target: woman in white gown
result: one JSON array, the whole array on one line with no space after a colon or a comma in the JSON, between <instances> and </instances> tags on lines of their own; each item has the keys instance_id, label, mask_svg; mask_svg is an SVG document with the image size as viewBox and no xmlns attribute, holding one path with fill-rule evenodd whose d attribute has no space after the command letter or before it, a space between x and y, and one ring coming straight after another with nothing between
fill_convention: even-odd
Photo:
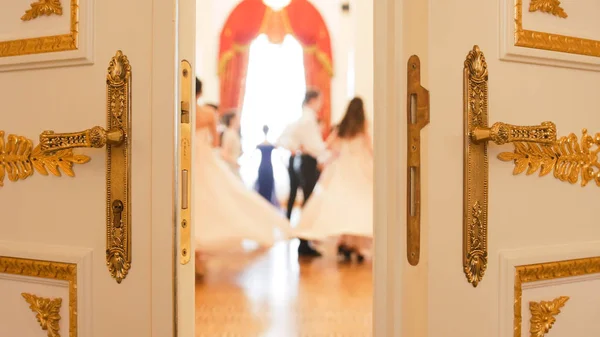
<instances>
[{"instance_id":1,"label":"woman in white gown","mask_svg":"<svg viewBox=\"0 0 600 337\"><path fill-rule=\"evenodd\" d=\"M233 173L214 148L218 145L216 126L216 120L214 112L205 107L197 107L195 177L194 185L195 191L195 234L197 246L196 251L196 273L203 275L204 255L213 253L242 251L242 240L249 240L254 241L262 247L268 247L274 244L278 238L287 239L290 230L288 220L259 195L255 192L246 188L242 181Z\"/></svg>"},{"instance_id":2,"label":"woman in white gown","mask_svg":"<svg viewBox=\"0 0 600 337\"><path fill-rule=\"evenodd\" d=\"M363 260L370 248L373 234L373 152L371 139L367 129L363 101L359 98L354 98L350 103L344 118L328 140L328 144L335 155L333 159L326 167L322 174L314 194L308 201L302 212L299 223L293 232L296 236L309 240L325 240L330 238L341 237L338 246L338 254L342 254L349 261L352 253L356 254L359 262Z\"/></svg>"}]
</instances>

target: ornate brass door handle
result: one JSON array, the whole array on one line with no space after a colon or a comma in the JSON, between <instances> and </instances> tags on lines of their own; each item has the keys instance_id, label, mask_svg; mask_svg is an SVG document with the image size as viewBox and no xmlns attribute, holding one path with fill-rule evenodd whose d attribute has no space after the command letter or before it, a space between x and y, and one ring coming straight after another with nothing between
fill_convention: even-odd
<instances>
[{"instance_id":1,"label":"ornate brass door handle","mask_svg":"<svg viewBox=\"0 0 600 337\"><path fill-rule=\"evenodd\" d=\"M498 145L515 142L527 142L543 144L553 144L557 138L556 125L552 122L546 121L537 126L516 126L500 122L493 124L492 127L476 126L472 127L470 134L471 139L474 143L478 144L485 142L491 141Z\"/></svg>"},{"instance_id":2,"label":"ornate brass door handle","mask_svg":"<svg viewBox=\"0 0 600 337\"><path fill-rule=\"evenodd\" d=\"M503 123L496 123L489 127L488 120L488 66L483 53L477 45L468 54L464 63L463 78L464 155L463 229L463 270L469 283L476 287L482 280L487 269L488 247L488 175L489 171L488 150L488 142L491 141L499 145L513 143L514 151L499 153L498 158L503 161L512 161L514 165L513 175L524 173L529 175L539 171L540 177L552 173L556 179L574 184L581 180L581 186L585 186L590 182L595 182L600 187L600 132L592 136L584 129L581 139L574 134L557 138L556 125L551 122L544 122L537 126L516 126Z\"/></svg>"},{"instance_id":3,"label":"ornate brass door handle","mask_svg":"<svg viewBox=\"0 0 600 337\"><path fill-rule=\"evenodd\" d=\"M79 132L71 133L56 133L53 131L44 131L40 136L40 146L43 153L50 153L62 150L77 148L101 148L107 145L118 146L124 143L125 137L125 133L123 129L119 127L112 128L108 131L99 126Z\"/></svg>"}]
</instances>

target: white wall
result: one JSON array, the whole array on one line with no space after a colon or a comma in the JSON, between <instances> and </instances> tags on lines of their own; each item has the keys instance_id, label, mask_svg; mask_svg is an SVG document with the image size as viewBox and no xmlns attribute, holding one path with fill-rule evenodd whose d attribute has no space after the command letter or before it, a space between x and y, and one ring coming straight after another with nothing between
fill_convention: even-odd
<instances>
[{"instance_id":1,"label":"white wall","mask_svg":"<svg viewBox=\"0 0 600 337\"><path fill-rule=\"evenodd\" d=\"M363 98L368 116L372 120L374 111L374 107L373 96L374 98L373 87L374 62L373 55L374 50L373 43L374 38L373 5L373 0L351 0L351 11L355 29L353 39L354 58L355 86L355 94Z\"/></svg>"},{"instance_id":2,"label":"white wall","mask_svg":"<svg viewBox=\"0 0 600 337\"><path fill-rule=\"evenodd\" d=\"M372 0L351 0L351 8L350 13L344 13L341 9L342 0L310 0L321 13L329 29L331 36L334 67L334 77L332 81L332 123L337 122L342 116L346 107L348 100L355 95L359 95L365 100L367 112L372 119L373 104L373 7ZM204 84L204 98L206 102L219 102L218 58L219 36L223 25L229 14L240 0L197 0L197 30L196 73Z\"/></svg>"}]
</instances>

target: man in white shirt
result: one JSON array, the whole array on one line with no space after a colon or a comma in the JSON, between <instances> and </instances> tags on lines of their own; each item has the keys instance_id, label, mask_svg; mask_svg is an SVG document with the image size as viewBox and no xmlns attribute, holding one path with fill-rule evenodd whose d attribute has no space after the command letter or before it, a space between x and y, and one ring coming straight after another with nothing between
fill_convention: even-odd
<instances>
[{"instance_id":1,"label":"man in white shirt","mask_svg":"<svg viewBox=\"0 0 600 337\"><path fill-rule=\"evenodd\" d=\"M313 90L307 90L303 104L303 110L301 118L286 128L283 133L278 143L292 152L292 156L289 163L288 171L290 175L290 197L288 201L288 218L291 217L291 213L295 199L295 195L299 184L303 191L304 198L303 205L308 201L314 189L320 175L319 166L327 160L330 154L322 137L321 130L317 120L317 111L319 111L322 105L322 98L320 92ZM297 252L301 256L317 257L322 255L310 246L308 241L301 239L300 245Z\"/></svg>"}]
</instances>

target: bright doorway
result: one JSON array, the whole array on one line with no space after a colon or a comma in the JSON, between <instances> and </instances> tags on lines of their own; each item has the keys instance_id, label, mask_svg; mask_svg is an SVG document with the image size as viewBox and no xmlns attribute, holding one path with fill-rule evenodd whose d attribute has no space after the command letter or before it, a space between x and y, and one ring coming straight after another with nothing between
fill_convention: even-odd
<instances>
[{"instance_id":1,"label":"bright doorway","mask_svg":"<svg viewBox=\"0 0 600 337\"><path fill-rule=\"evenodd\" d=\"M256 180L258 167L261 159L260 152L256 150L256 146L264 141L263 126L267 125L269 129L267 140L272 143L276 142L286 126L298 119L302 112L302 102L306 87L305 72L303 58L303 49L299 42L291 35L286 35L281 44L271 43L264 34L257 37L250 46L248 69L248 73L246 81L244 101L241 114L242 149L244 153L240 160L240 173L247 186L251 187ZM272 154L277 196L286 196L289 192L288 176L286 165L289 155L286 150L277 149Z\"/></svg>"}]
</instances>

